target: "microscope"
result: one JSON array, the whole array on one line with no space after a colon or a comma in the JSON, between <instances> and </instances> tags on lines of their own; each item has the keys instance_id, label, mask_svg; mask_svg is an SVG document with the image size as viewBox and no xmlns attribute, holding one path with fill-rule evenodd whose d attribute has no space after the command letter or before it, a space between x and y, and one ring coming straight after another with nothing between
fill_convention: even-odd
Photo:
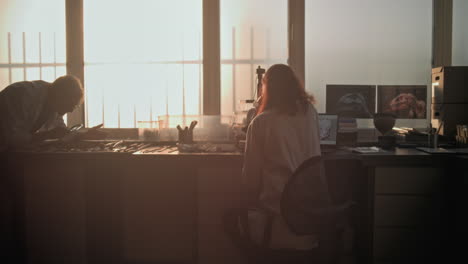
<instances>
[{"instance_id":1,"label":"microscope","mask_svg":"<svg viewBox=\"0 0 468 264\"><path fill-rule=\"evenodd\" d=\"M251 103L253 103L253 107L252 108L248 110L246 118L245 127L244 125L243 131L246 132L248 127L250 123L256 115L257 114L257 110L259 106L261 101L262 87L262 80L263 76L266 72L264 68L261 68L261 66L258 66L256 70L257 80L257 84L256 91L254 97L256 99L247 100Z\"/></svg>"}]
</instances>

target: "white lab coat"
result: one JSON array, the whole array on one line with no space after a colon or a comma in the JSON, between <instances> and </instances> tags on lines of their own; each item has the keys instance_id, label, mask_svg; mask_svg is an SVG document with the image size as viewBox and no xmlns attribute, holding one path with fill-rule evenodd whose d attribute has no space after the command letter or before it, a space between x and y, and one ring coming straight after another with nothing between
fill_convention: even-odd
<instances>
[{"instance_id":1,"label":"white lab coat","mask_svg":"<svg viewBox=\"0 0 468 264\"><path fill-rule=\"evenodd\" d=\"M321 155L319 135L318 116L314 107L310 104L305 113L298 113L294 116L278 113L274 111L266 111L254 118L247 131L246 151L244 156L243 179L244 185L249 192L258 193L259 205L275 215L273 225L270 248L285 248L306 250L317 246L317 238L313 236L297 236L290 231L280 214L280 200L285 184L302 162L311 157ZM263 237L263 230L265 223L264 217L257 211L250 211L249 216L249 225L254 238L259 244Z\"/></svg>"},{"instance_id":2,"label":"white lab coat","mask_svg":"<svg viewBox=\"0 0 468 264\"><path fill-rule=\"evenodd\" d=\"M11 146L16 146L31 142L33 134L38 131L46 131L58 127L65 127L63 116L53 112L49 113L41 127L36 131L32 131L41 114L47 99L48 89L51 84L44 81L39 80L37 81L26 81L14 83L8 86L0 92L0 150L4 149Z\"/></svg>"}]
</instances>

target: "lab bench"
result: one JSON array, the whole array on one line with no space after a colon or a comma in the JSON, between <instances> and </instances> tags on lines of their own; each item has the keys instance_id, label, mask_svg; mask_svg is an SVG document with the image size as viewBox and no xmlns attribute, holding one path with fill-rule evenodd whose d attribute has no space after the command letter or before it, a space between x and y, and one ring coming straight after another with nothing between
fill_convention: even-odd
<instances>
[{"instance_id":1,"label":"lab bench","mask_svg":"<svg viewBox=\"0 0 468 264\"><path fill-rule=\"evenodd\" d=\"M8 177L15 189L15 198L26 263L210 263L246 263L238 251L224 234L221 217L225 209L238 206L241 198L240 179L243 158L240 152L208 153L179 153L172 145L151 153L109 152L20 152L8 154L9 170ZM431 155L412 149L398 149L394 151L376 154L357 154L344 150L324 154L332 196L337 201L351 198L358 202L353 217L353 253L360 263L399 263L404 260L437 259L442 253L442 243L451 241L453 206L446 203L459 199L450 193L450 188L461 188L459 184L455 185L449 181L457 169L465 169L466 157L443 155Z\"/></svg>"}]
</instances>

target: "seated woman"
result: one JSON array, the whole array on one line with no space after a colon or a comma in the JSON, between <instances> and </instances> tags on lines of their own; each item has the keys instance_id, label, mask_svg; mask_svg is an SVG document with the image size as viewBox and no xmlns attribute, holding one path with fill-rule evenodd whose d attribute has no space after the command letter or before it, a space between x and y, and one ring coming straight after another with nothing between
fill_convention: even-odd
<instances>
[{"instance_id":1,"label":"seated woman","mask_svg":"<svg viewBox=\"0 0 468 264\"><path fill-rule=\"evenodd\" d=\"M268 246L274 249L291 249L308 250L317 246L317 240L315 236L297 236L290 231L280 214L280 202L282 191L289 178L302 162L311 157L320 155L318 116L317 112L313 105L314 97L308 94L291 68L286 65L278 64L270 67L263 78L262 98L257 115L252 121L247 131L246 147L242 177L245 191L245 206L260 208L269 212L273 215L271 239ZM249 211L248 218L251 237L255 242L261 244L264 238L265 225L267 220L264 214L254 211Z\"/></svg>"}]
</instances>

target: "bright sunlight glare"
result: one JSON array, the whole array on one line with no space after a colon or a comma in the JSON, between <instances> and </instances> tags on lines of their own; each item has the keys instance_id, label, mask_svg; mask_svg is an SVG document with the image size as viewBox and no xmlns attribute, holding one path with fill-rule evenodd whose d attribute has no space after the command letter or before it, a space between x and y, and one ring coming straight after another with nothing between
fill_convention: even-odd
<instances>
[{"instance_id":1,"label":"bright sunlight glare","mask_svg":"<svg viewBox=\"0 0 468 264\"><path fill-rule=\"evenodd\" d=\"M85 51L85 85L87 89L87 120L88 126L104 123L106 127L135 127L138 121L157 120L158 115L200 114L202 55L202 0L183 0L161 1L141 0L131 1L119 0L84 0Z\"/></svg>"}]
</instances>

